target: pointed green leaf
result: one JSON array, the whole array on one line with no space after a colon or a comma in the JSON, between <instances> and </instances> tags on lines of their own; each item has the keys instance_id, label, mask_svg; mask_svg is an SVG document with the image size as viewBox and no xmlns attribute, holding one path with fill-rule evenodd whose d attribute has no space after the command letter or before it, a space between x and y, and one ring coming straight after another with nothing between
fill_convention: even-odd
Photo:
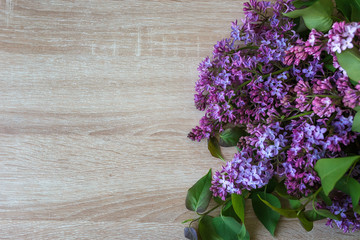
<instances>
[{"instance_id":1,"label":"pointed green leaf","mask_svg":"<svg viewBox=\"0 0 360 240\"><path fill-rule=\"evenodd\" d=\"M360 208L359 204L360 196L360 183L356 180L354 178L348 177L342 177L337 183L335 187L337 189L349 195L350 195L351 199L352 199L352 203L354 211L360 214Z\"/></svg>"},{"instance_id":2,"label":"pointed green leaf","mask_svg":"<svg viewBox=\"0 0 360 240\"><path fill-rule=\"evenodd\" d=\"M194 240L198 240L197 234L195 229L190 227L185 227L184 230L184 235L186 239Z\"/></svg>"},{"instance_id":3,"label":"pointed green leaf","mask_svg":"<svg viewBox=\"0 0 360 240\"><path fill-rule=\"evenodd\" d=\"M313 228L313 222L308 220L305 215L304 212L300 212L300 215L299 213L298 218L301 224L306 231L311 231Z\"/></svg>"},{"instance_id":4,"label":"pointed green leaf","mask_svg":"<svg viewBox=\"0 0 360 240\"><path fill-rule=\"evenodd\" d=\"M359 49L355 47L351 48L353 49L346 49L346 50L336 54L338 61L341 66L346 72L350 79L351 79L357 83L360 81L360 70L359 72L360 66L360 56Z\"/></svg>"},{"instance_id":5,"label":"pointed green leaf","mask_svg":"<svg viewBox=\"0 0 360 240\"><path fill-rule=\"evenodd\" d=\"M351 5L349 4L349 0L335 0L336 6L337 9L343 14L347 21L349 21L351 18Z\"/></svg>"},{"instance_id":6,"label":"pointed green leaf","mask_svg":"<svg viewBox=\"0 0 360 240\"><path fill-rule=\"evenodd\" d=\"M232 201L228 201L225 205L221 210L221 215L231 217L233 217L236 221L241 222L241 220L237 215L233 207Z\"/></svg>"},{"instance_id":7,"label":"pointed green leaf","mask_svg":"<svg viewBox=\"0 0 360 240\"><path fill-rule=\"evenodd\" d=\"M274 211L285 217L290 218L296 218L297 216L297 211L293 209L285 209L281 208L281 204L280 207L275 206L269 202L263 199L259 196L259 198L263 203L269 207ZM270 196L274 196L272 195L270 194Z\"/></svg>"},{"instance_id":8,"label":"pointed green leaf","mask_svg":"<svg viewBox=\"0 0 360 240\"><path fill-rule=\"evenodd\" d=\"M360 111L358 111L355 116L353 122L352 131L359 132L360 132Z\"/></svg>"},{"instance_id":9,"label":"pointed green leaf","mask_svg":"<svg viewBox=\"0 0 360 240\"><path fill-rule=\"evenodd\" d=\"M227 147L236 146L238 142L240 137L245 136L249 135L248 134L243 128L237 127L232 127L234 128L229 128L220 133L220 138L219 145L223 147Z\"/></svg>"},{"instance_id":10,"label":"pointed green leaf","mask_svg":"<svg viewBox=\"0 0 360 240\"><path fill-rule=\"evenodd\" d=\"M326 158L318 160L315 166L315 170L316 170L321 180L321 182L325 195L328 195L338 181L354 163L360 160L360 156L348 156L350 157L334 158Z\"/></svg>"},{"instance_id":11,"label":"pointed green leaf","mask_svg":"<svg viewBox=\"0 0 360 240\"><path fill-rule=\"evenodd\" d=\"M216 203L221 204L225 202L219 197L213 197L213 199Z\"/></svg>"},{"instance_id":12,"label":"pointed green leaf","mask_svg":"<svg viewBox=\"0 0 360 240\"><path fill-rule=\"evenodd\" d=\"M246 229L245 224L242 224L242 227L240 232L238 236L239 239L242 240L250 240L250 236L248 231Z\"/></svg>"},{"instance_id":13,"label":"pointed green leaf","mask_svg":"<svg viewBox=\"0 0 360 240\"><path fill-rule=\"evenodd\" d=\"M327 218L323 216L318 214L315 210L309 210L304 212L306 219L309 219L307 220L314 222L312 221L316 221L321 220Z\"/></svg>"},{"instance_id":14,"label":"pointed green leaf","mask_svg":"<svg viewBox=\"0 0 360 240\"><path fill-rule=\"evenodd\" d=\"M199 180L188 190L186 200L186 208L192 211L195 211L199 213L204 212L207 208L209 204L212 194L210 190L212 177L212 173L211 168L208 173Z\"/></svg>"},{"instance_id":15,"label":"pointed green leaf","mask_svg":"<svg viewBox=\"0 0 360 240\"><path fill-rule=\"evenodd\" d=\"M289 203L291 208L294 209L298 209L302 207L303 206L299 200L295 200L289 199Z\"/></svg>"},{"instance_id":16,"label":"pointed green leaf","mask_svg":"<svg viewBox=\"0 0 360 240\"><path fill-rule=\"evenodd\" d=\"M326 218L328 218L336 220L341 220L341 217L337 215L335 215L328 210L324 209L314 209L318 215L320 215Z\"/></svg>"},{"instance_id":17,"label":"pointed green leaf","mask_svg":"<svg viewBox=\"0 0 360 240\"><path fill-rule=\"evenodd\" d=\"M242 225L235 220L234 218L225 216L220 216L212 219L212 223L218 235L225 240L235 240L239 239L240 240L240 235L242 232Z\"/></svg>"},{"instance_id":18,"label":"pointed green leaf","mask_svg":"<svg viewBox=\"0 0 360 240\"><path fill-rule=\"evenodd\" d=\"M260 221L270 233L274 236L275 230L277 225L280 218L280 214L277 212L273 210L263 201L265 201L271 206L275 206L276 208L280 208L281 204L278 198L273 195L268 193L260 192L258 195L252 198L252 204L255 214ZM262 199L266 199L267 200L262 200Z\"/></svg>"},{"instance_id":19,"label":"pointed green leaf","mask_svg":"<svg viewBox=\"0 0 360 240\"><path fill-rule=\"evenodd\" d=\"M318 196L324 201L327 206L331 206L332 204L332 202L330 198L326 195L325 194L323 190L320 191Z\"/></svg>"},{"instance_id":20,"label":"pointed green leaf","mask_svg":"<svg viewBox=\"0 0 360 240\"><path fill-rule=\"evenodd\" d=\"M360 20L360 2L359 0L355 0L351 5L351 21L354 22L359 22Z\"/></svg>"},{"instance_id":21,"label":"pointed green leaf","mask_svg":"<svg viewBox=\"0 0 360 240\"><path fill-rule=\"evenodd\" d=\"M324 32L328 31L331 27L333 22L332 17L331 19L333 8L333 4L331 0L318 0L310 6L306 8L302 9L299 9L288 13L284 13L285 16L292 18L302 17L305 23L309 30L314 29Z\"/></svg>"},{"instance_id":22,"label":"pointed green leaf","mask_svg":"<svg viewBox=\"0 0 360 240\"><path fill-rule=\"evenodd\" d=\"M220 146L218 141L217 138L213 137L211 137L208 141L208 149L213 157L215 157L220 159L224 161L225 161L223 156L222 155Z\"/></svg>"},{"instance_id":23,"label":"pointed green leaf","mask_svg":"<svg viewBox=\"0 0 360 240\"><path fill-rule=\"evenodd\" d=\"M233 208L238 217L241 219L242 223L244 223L245 219L245 201L243 196L241 195L236 194L232 194L231 196L231 200L233 205Z\"/></svg>"},{"instance_id":24,"label":"pointed green leaf","mask_svg":"<svg viewBox=\"0 0 360 240\"><path fill-rule=\"evenodd\" d=\"M313 0L305 1L301 0L297 0L291 3L295 6L294 7L298 9L299 8L305 7L306 5L306 7L310 6L318 0Z\"/></svg>"},{"instance_id":25,"label":"pointed green leaf","mask_svg":"<svg viewBox=\"0 0 360 240\"><path fill-rule=\"evenodd\" d=\"M278 184L278 182L276 178L277 177L273 177L269 180L268 184L258 190L265 191L268 193L272 193L274 191ZM258 189L254 189L255 191Z\"/></svg>"},{"instance_id":26,"label":"pointed green leaf","mask_svg":"<svg viewBox=\"0 0 360 240\"><path fill-rule=\"evenodd\" d=\"M341 220L341 217L338 215L336 215L330 212L329 210L325 209L316 209L315 202L315 198L312 203L313 210L319 215L323 216L324 217L335 220Z\"/></svg>"},{"instance_id":27,"label":"pointed green leaf","mask_svg":"<svg viewBox=\"0 0 360 240\"><path fill-rule=\"evenodd\" d=\"M213 217L206 215L204 216L203 216L199 222L198 230L199 234L201 237L201 239L212 240L225 240L222 238L217 234L212 221L213 219Z\"/></svg>"}]
</instances>

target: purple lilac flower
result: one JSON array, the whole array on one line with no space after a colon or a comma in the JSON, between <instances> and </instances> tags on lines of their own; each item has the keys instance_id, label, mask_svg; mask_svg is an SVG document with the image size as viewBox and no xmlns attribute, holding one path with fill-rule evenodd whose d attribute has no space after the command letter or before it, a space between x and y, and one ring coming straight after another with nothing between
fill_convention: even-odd
<instances>
[{"instance_id":1,"label":"purple lilac flower","mask_svg":"<svg viewBox=\"0 0 360 240\"><path fill-rule=\"evenodd\" d=\"M335 107L331 99L328 97L323 98L319 97L315 97L313 101L312 102L312 109L316 115L317 114L320 117L327 116L325 117L330 117L333 112L335 112Z\"/></svg>"},{"instance_id":2,"label":"purple lilac flower","mask_svg":"<svg viewBox=\"0 0 360 240\"><path fill-rule=\"evenodd\" d=\"M253 149L249 147L236 154L235 155L232 161L227 163L220 172L216 172L213 177L211 190L214 196L221 197L224 201L228 194L236 193L241 194L244 189L250 190L262 187L266 185L273 175L273 171L272 166L268 160L260 159L259 157Z\"/></svg>"},{"instance_id":3,"label":"purple lilac flower","mask_svg":"<svg viewBox=\"0 0 360 240\"><path fill-rule=\"evenodd\" d=\"M353 48L353 43L352 43L355 36L359 34L358 29L359 31L360 25L360 24L356 22L349 23L341 22L335 22L332 27L329 31L325 36L329 39L327 44L328 50L329 52L333 53L338 52L336 53L340 53L345 50Z\"/></svg>"},{"instance_id":4,"label":"purple lilac flower","mask_svg":"<svg viewBox=\"0 0 360 240\"><path fill-rule=\"evenodd\" d=\"M286 176L285 184L290 195L297 196L305 195L306 196L311 193L320 186L320 180L313 168L317 160L325 156L325 152L321 146L324 143L326 128L308 123L309 119L308 117L303 117L296 121L294 119L287 127L287 129L292 131L292 141L290 149L287 152L287 160L282 165L280 169L280 174Z\"/></svg>"},{"instance_id":5,"label":"purple lilac flower","mask_svg":"<svg viewBox=\"0 0 360 240\"><path fill-rule=\"evenodd\" d=\"M294 92L297 94L296 103L296 107L300 109L302 111L307 111L311 109L311 100L306 96L310 94L311 94L311 88L308 82L306 82L302 80L300 80L296 85L294 88Z\"/></svg>"},{"instance_id":6,"label":"purple lilac flower","mask_svg":"<svg viewBox=\"0 0 360 240\"><path fill-rule=\"evenodd\" d=\"M312 29L309 35L309 37L307 41L305 43L305 51L308 55L312 55L315 59L320 60L320 55L322 51L326 50L326 46L324 43L324 34L314 29Z\"/></svg>"},{"instance_id":7,"label":"purple lilac flower","mask_svg":"<svg viewBox=\"0 0 360 240\"><path fill-rule=\"evenodd\" d=\"M249 135L240 138L238 144L239 152L217 172L213 176L211 191L223 199L234 193L241 194L243 190L250 190L263 187L274 176L285 179L285 186L289 194L300 198L312 194L321 186L319 177L314 169L316 162L320 159L346 156L342 149L357 142L360 137L360 133L351 132L355 111L351 109L360 105L360 85L352 86L346 73L339 65L335 53L348 49L359 43L360 31L359 23L335 23L327 35L315 30L311 31L307 40L302 40L293 29L295 24L281 13L295 10L291 0L279 0L274 3L251 0L244 5L245 18L240 26L236 20L231 25L230 37L216 43L211 57L207 57L198 67L199 77L195 87L195 106L205 113L198 125L187 135L190 139L198 141L218 136L218 133L229 127L236 126L244 128ZM336 225L345 231L359 229L359 215L352 216L351 203L339 203L336 198L331 211L342 216L341 222L330 221L328 225ZM323 67L320 56L325 50L333 57L334 67L338 69L333 74ZM360 165L353 170L353 176L360 176Z\"/></svg>"},{"instance_id":8,"label":"purple lilac flower","mask_svg":"<svg viewBox=\"0 0 360 240\"><path fill-rule=\"evenodd\" d=\"M315 94L326 94L330 93L333 89L334 88L331 82L333 79L330 77L329 77L325 79L314 79L313 82L313 87L312 89Z\"/></svg>"},{"instance_id":9,"label":"purple lilac flower","mask_svg":"<svg viewBox=\"0 0 360 240\"><path fill-rule=\"evenodd\" d=\"M360 229L360 215L352 210L353 206L352 205L351 197L339 191L335 192L337 193L333 193L332 200L332 205L328 206L324 203L317 204L319 209L327 209L332 213L341 217L341 220L328 219L326 225L332 227L336 226L340 229L345 233L352 231L353 232Z\"/></svg>"},{"instance_id":10,"label":"purple lilac flower","mask_svg":"<svg viewBox=\"0 0 360 240\"><path fill-rule=\"evenodd\" d=\"M343 101L344 105L350 108L354 108L358 106L360 106L360 84L357 84L355 87L355 89L353 89L349 87L343 92L345 93L344 96Z\"/></svg>"},{"instance_id":11,"label":"purple lilac flower","mask_svg":"<svg viewBox=\"0 0 360 240\"><path fill-rule=\"evenodd\" d=\"M308 56L308 54L305 50L305 44L302 40L298 39L296 42L296 44L287 51L286 50L286 55L284 61L282 62L286 65L290 65L294 64L295 65L299 65L300 61L304 61Z\"/></svg>"},{"instance_id":12,"label":"purple lilac flower","mask_svg":"<svg viewBox=\"0 0 360 240\"><path fill-rule=\"evenodd\" d=\"M189 138L193 140L200 141L205 138L209 138L212 136L216 129L220 129L219 128L218 124L214 124L212 119L211 119L206 116L205 116L203 117L202 117L199 123L200 123L200 125L195 127L188 135Z\"/></svg>"},{"instance_id":13,"label":"purple lilac flower","mask_svg":"<svg viewBox=\"0 0 360 240\"><path fill-rule=\"evenodd\" d=\"M287 78L285 72L278 76L270 76L274 70L271 61L283 61L286 52L298 36L291 30L294 25L291 21L286 20L289 27L285 32L276 22L284 22L281 12L291 8L290 1L279 1L273 4L269 2L262 2L253 0L245 4L245 12L246 18L243 26L239 27L236 21L232 23L231 38L219 41L214 47L212 58L207 57L199 66L199 79L196 84L194 98L197 109L205 112L205 117L198 127L194 128L189 137L194 140L200 140L214 135L217 130L229 123L236 125L253 122L255 117L255 121L262 121L268 117L274 117L279 114L276 108L280 105L278 101L288 96L288 86L282 82ZM241 89L237 87L256 77L259 64L262 64L261 73L270 75L262 81L254 81ZM259 44L259 48L243 48L238 45L239 39L246 43ZM269 23L264 15L274 6L273 23ZM250 107L249 101L255 102L256 106Z\"/></svg>"}]
</instances>

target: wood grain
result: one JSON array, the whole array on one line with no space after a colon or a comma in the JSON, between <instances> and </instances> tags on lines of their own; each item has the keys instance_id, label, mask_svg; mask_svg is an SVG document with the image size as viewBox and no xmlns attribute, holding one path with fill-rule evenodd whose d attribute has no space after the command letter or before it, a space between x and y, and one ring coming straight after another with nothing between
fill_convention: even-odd
<instances>
[{"instance_id":1,"label":"wood grain","mask_svg":"<svg viewBox=\"0 0 360 240\"><path fill-rule=\"evenodd\" d=\"M196 124L202 114L195 110L193 103L193 90L197 75L196 69L199 62L211 52L212 44L229 34L230 22L242 16L242 1L182 1L160 0L156 1L44 0L0 0L0 209L0 239L184 239L182 221L193 216L184 206L184 199L188 188L210 168L218 169L221 163L210 157L205 143L194 143L186 138L188 131ZM343 235L339 230L331 230L323 226L324 222L319 223L311 233L305 233L296 221L282 221L276 235L276 239L358 239L359 235L353 234ZM250 210L247 214L250 234L256 239L272 239Z\"/></svg>"}]
</instances>

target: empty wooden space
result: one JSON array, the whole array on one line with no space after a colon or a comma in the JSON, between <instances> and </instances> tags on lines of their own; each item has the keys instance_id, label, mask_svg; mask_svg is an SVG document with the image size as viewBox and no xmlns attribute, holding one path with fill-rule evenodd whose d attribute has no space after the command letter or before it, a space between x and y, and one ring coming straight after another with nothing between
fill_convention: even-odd
<instances>
[{"instance_id":1,"label":"empty wooden space","mask_svg":"<svg viewBox=\"0 0 360 240\"><path fill-rule=\"evenodd\" d=\"M242 1L214 1L126 0L122 1L80 0L0 0L0 234L1 239L184 239L182 221L194 215L183 206L187 189L211 168L219 169L222 163L211 157L207 150L206 143L195 143L186 138L187 133L196 125L202 113L195 110L193 102L194 84L197 78L197 64L210 53L215 42L229 35L231 21L242 18ZM340 231L327 228L324 221L316 224L312 232L306 233L296 220L282 220L276 235L276 239L358 239L360 235L352 234L344 235ZM263 226L256 220L250 209L247 213L249 231L254 239L273 239ZM226 157L232 157L230 149Z\"/></svg>"}]
</instances>

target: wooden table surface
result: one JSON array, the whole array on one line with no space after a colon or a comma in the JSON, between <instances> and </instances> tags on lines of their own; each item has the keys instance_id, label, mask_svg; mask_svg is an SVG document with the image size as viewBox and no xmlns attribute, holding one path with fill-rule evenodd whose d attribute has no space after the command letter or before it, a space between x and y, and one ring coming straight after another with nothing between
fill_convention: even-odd
<instances>
[{"instance_id":1,"label":"wooden table surface","mask_svg":"<svg viewBox=\"0 0 360 240\"><path fill-rule=\"evenodd\" d=\"M1 239L184 239L182 221L195 215L185 209L184 202L187 189L210 169L219 169L221 163L209 155L205 142L195 143L186 138L187 133L196 125L202 113L195 110L193 102L194 84L197 78L197 64L210 53L215 42L229 35L231 21L242 18L242 1L183 1L159 0L155 1L139 0L110 1L98 0L0 0L0 233ZM276 239L359 239L359 234L343 235L339 230L332 230L324 226L324 222L317 223L313 231L307 234L296 220L282 220L276 234ZM261 224L256 220L252 211L247 210L248 230L254 239L273 239ZM231 159L231 151L226 156Z\"/></svg>"}]
</instances>

